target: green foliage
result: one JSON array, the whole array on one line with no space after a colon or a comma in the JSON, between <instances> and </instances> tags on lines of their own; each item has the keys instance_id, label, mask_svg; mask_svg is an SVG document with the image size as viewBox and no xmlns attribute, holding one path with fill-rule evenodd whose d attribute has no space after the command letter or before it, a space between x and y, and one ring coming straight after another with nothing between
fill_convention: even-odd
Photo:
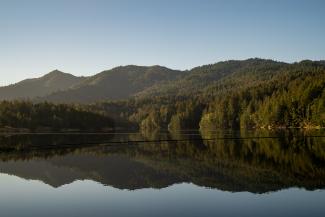
<instances>
[{"instance_id":1,"label":"green foliage","mask_svg":"<svg viewBox=\"0 0 325 217\"><path fill-rule=\"evenodd\" d=\"M324 122L324 112L325 68L313 62L306 61L283 67L280 71L273 74L272 79L257 82L255 81L240 88L230 90L225 94L221 95L216 92L214 101L208 103L208 107L203 115L201 122L201 126L227 127L233 128L240 127L266 127L270 128L277 127L325 127Z\"/></svg>"},{"instance_id":2,"label":"green foliage","mask_svg":"<svg viewBox=\"0 0 325 217\"><path fill-rule=\"evenodd\" d=\"M177 71L158 66L147 67L135 66L118 67L98 74L88 78L81 83L66 91L51 94L46 98L54 101L81 102L92 102L97 100L116 99L115 101L98 101L97 103L80 105L83 109L114 118L118 128L139 128L146 130L168 129L173 130L201 128L264 128L295 127L316 128L325 127L325 64L320 61L306 61L290 64L260 59L249 59L242 61L227 61L195 68L188 71ZM44 111L39 114L41 118L37 121L44 125L41 119L46 120L47 113L52 111ZM30 122L18 113L17 117L19 123ZM52 121L57 125L61 121L60 117L54 116Z\"/></svg>"},{"instance_id":3,"label":"green foliage","mask_svg":"<svg viewBox=\"0 0 325 217\"><path fill-rule=\"evenodd\" d=\"M276 62L269 60L251 59L243 61L231 61L195 68L180 79L163 84L156 85L153 89L149 89L136 97L129 100L117 102L128 111L124 118L135 125L148 129L168 128L172 130L179 129L208 128L267 128L290 127L325 127L325 66L319 62L303 61L299 63L289 64ZM102 107L98 103L97 107Z\"/></svg>"}]
</instances>

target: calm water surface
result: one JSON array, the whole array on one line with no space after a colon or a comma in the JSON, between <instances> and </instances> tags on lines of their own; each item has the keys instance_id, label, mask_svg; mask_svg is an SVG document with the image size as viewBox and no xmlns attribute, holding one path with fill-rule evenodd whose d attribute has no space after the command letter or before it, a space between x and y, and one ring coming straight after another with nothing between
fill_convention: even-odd
<instances>
[{"instance_id":1,"label":"calm water surface","mask_svg":"<svg viewBox=\"0 0 325 217\"><path fill-rule=\"evenodd\" d=\"M134 133L63 135L0 135L0 216L165 216L325 216L325 139L320 132L201 132L190 131L173 133Z\"/></svg>"}]
</instances>

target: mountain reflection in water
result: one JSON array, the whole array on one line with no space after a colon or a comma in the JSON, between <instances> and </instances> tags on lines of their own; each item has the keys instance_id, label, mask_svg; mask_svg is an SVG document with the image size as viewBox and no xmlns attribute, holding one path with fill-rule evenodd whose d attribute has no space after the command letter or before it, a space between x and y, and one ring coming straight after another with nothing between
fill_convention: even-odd
<instances>
[{"instance_id":1,"label":"mountain reflection in water","mask_svg":"<svg viewBox=\"0 0 325 217\"><path fill-rule=\"evenodd\" d=\"M31 180L39 180L55 188L71 183L77 180L91 180L114 188L131 190L149 188L161 189L179 183L192 183L199 186L233 192L239 192L246 191L254 193L262 193L294 187L304 188L308 190L324 189L325 183L325 138L313 133L284 131L277 132L201 132L201 135L194 132L176 133L140 133L110 134L30 135L4 135L0 137L0 173L8 174Z\"/></svg>"}]
</instances>

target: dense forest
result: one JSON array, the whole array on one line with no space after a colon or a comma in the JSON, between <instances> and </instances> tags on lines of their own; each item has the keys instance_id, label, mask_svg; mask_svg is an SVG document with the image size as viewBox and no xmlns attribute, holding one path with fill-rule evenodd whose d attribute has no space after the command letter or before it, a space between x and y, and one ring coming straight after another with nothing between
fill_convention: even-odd
<instances>
[{"instance_id":1,"label":"dense forest","mask_svg":"<svg viewBox=\"0 0 325 217\"><path fill-rule=\"evenodd\" d=\"M171 129L169 130L190 129L245 128L320 128L325 127L325 61L311 61L307 60L291 64L261 59L249 59L241 61L233 60L197 67L187 71L178 71L159 66L144 67L136 66L123 66L112 69L87 78L74 79L70 86L64 86L65 90L56 90L49 95L29 99L34 103L14 102L5 102L0 105L0 126L6 126L35 128L35 125L58 128L91 128L98 125L99 128L112 126L113 119L116 127L125 128L139 128L143 130ZM41 79L32 80L43 88L51 81L52 88L57 88L52 81L47 79L50 76L45 76ZM55 72L56 79L61 81L64 74ZM19 83L19 88L23 90L23 84ZM69 103L64 105L58 103Z\"/></svg>"},{"instance_id":2,"label":"dense forest","mask_svg":"<svg viewBox=\"0 0 325 217\"><path fill-rule=\"evenodd\" d=\"M223 128L280 128L294 127L305 128L316 128L325 127L325 66L323 62L303 61L299 63L289 64L257 59L252 59L244 61L231 61L195 68L190 75L182 79L153 87L131 99L119 101L101 102L88 106L93 110L97 110L120 119L126 120L144 130L167 128L172 129L189 129L206 128L210 129ZM219 77L211 82L212 76Z\"/></svg>"},{"instance_id":3,"label":"dense forest","mask_svg":"<svg viewBox=\"0 0 325 217\"><path fill-rule=\"evenodd\" d=\"M58 105L47 103L41 103L35 104L30 102L20 101L4 101L0 103L0 129L3 131L17 130L16 129L32 131L51 131L74 130L82 131L113 129L114 127L114 121L109 117L86 111L76 106Z\"/></svg>"}]
</instances>

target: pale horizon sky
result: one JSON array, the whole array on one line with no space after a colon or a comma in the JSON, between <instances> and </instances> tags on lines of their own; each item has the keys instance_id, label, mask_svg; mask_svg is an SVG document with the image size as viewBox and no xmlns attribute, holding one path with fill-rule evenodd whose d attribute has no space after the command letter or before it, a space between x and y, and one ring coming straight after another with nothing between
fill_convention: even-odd
<instances>
[{"instance_id":1,"label":"pale horizon sky","mask_svg":"<svg viewBox=\"0 0 325 217\"><path fill-rule=\"evenodd\" d=\"M161 65L175 69L189 69L196 66L232 59L264 58L287 62L296 62L304 59L319 60L325 60L325 1L319 0L276 0L272 1L246 0L106 0L33 0L26 1L11 0L0 0L0 86L11 84L27 78L39 77L55 69L78 76L89 76L120 65Z\"/></svg>"}]
</instances>

